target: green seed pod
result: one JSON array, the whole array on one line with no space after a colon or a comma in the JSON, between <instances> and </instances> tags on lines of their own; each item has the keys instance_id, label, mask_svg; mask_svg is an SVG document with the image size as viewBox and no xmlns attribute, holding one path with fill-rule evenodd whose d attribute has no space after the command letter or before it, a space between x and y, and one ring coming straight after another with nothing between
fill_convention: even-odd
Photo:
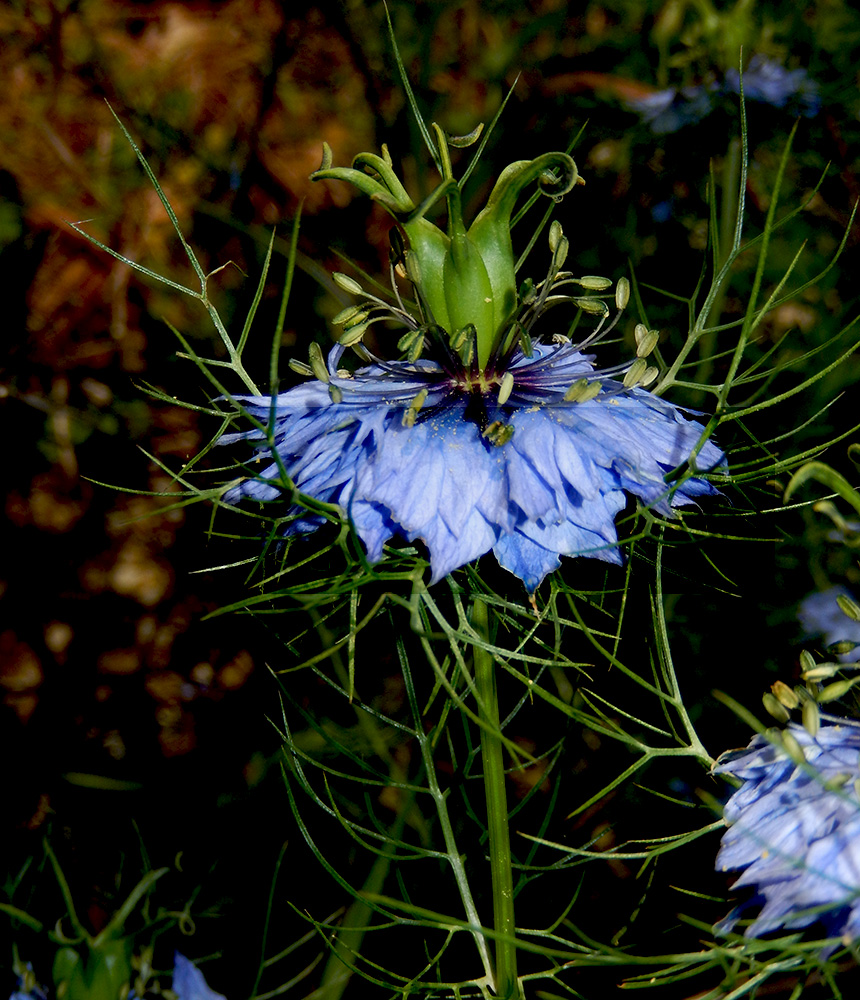
<instances>
[{"instance_id":1,"label":"green seed pod","mask_svg":"<svg viewBox=\"0 0 860 1000\"><path fill-rule=\"evenodd\" d=\"M340 272L336 272L332 274L332 280L343 290L356 295L363 295L364 291L361 285L352 278L345 274Z\"/></svg>"},{"instance_id":2,"label":"green seed pod","mask_svg":"<svg viewBox=\"0 0 860 1000\"><path fill-rule=\"evenodd\" d=\"M787 722L790 718L790 714L784 705L782 705L774 695L769 692L765 692L762 697L762 702L765 709L771 716L781 723Z\"/></svg>"},{"instance_id":3,"label":"green seed pod","mask_svg":"<svg viewBox=\"0 0 860 1000\"><path fill-rule=\"evenodd\" d=\"M615 297L616 307L619 312L623 311L626 307L629 301L630 293L630 286L629 281L626 277L622 277L617 281L615 292Z\"/></svg>"}]
</instances>

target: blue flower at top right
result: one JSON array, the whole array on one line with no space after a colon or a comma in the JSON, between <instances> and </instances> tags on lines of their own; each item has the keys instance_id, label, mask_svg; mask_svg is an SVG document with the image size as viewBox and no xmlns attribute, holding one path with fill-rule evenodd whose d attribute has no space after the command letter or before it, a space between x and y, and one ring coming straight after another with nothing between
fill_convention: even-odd
<instances>
[{"instance_id":1,"label":"blue flower at top right","mask_svg":"<svg viewBox=\"0 0 860 1000\"><path fill-rule=\"evenodd\" d=\"M860 750L860 723L824 716L825 721L814 737L801 726L791 723L786 730L793 739L789 747L777 730L755 736L746 750L724 753L713 768L714 773L732 775L743 782L725 806L724 818L729 828L723 836L715 866L721 871L742 870L733 889L752 888L752 895L715 926L718 933L730 932L747 909L761 908L743 934L750 938L780 929L795 930L820 922L829 935L847 945L860 938L860 801L858 794ZM822 958L837 950L838 941L824 947Z\"/></svg>"}]
</instances>

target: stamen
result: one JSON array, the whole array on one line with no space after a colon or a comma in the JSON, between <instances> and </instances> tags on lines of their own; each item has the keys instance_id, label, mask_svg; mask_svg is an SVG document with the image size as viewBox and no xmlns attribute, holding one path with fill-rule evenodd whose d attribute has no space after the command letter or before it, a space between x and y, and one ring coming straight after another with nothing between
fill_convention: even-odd
<instances>
[{"instance_id":1,"label":"stamen","mask_svg":"<svg viewBox=\"0 0 860 1000\"><path fill-rule=\"evenodd\" d=\"M510 396L514 386L514 376L512 372L508 371L504 375L501 382L498 393L498 405L505 405Z\"/></svg>"},{"instance_id":2,"label":"stamen","mask_svg":"<svg viewBox=\"0 0 860 1000\"><path fill-rule=\"evenodd\" d=\"M295 372L305 377L309 377L314 374L313 369L308 365L296 359L291 358L288 362L288 367Z\"/></svg>"},{"instance_id":3,"label":"stamen","mask_svg":"<svg viewBox=\"0 0 860 1000\"><path fill-rule=\"evenodd\" d=\"M587 290L604 291L612 285L611 280L605 277L592 275L588 275L572 280Z\"/></svg>"},{"instance_id":4,"label":"stamen","mask_svg":"<svg viewBox=\"0 0 860 1000\"><path fill-rule=\"evenodd\" d=\"M310 366L315 377L322 382L328 383L330 379L327 367L320 346L316 342L312 342L309 347L309 356Z\"/></svg>"},{"instance_id":5,"label":"stamen","mask_svg":"<svg viewBox=\"0 0 860 1000\"><path fill-rule=\"evenodd\" d=\"M402 426L409 428L414 427L418 413L423 406L427 398L428 393L427 389L422 389L416 395L412 401L409 408L404 413L402 419Z\"/></svg>"},{"instance_id":6,"label":"stamen","mask_svg":"<svg viewBox=\"0 0 860 1000\"><path fill-rule=\"evenodd\" d=\"M618 281L616 285L615 295L616 307L619 312L623 311L626 307L629 301L630 293L630 286L629 281L626 277L622 277Z\"/></svg>"},{"instance_id":7,"label":"stamen","mask_svg":"<svg viewBox=\"0 0 860 1000\"><path fill-rule=\"evenodd\" d=\"M573 383L565 393L564 398L565 402L583 403L595 398L600 393L601 387L600 383L596 381L589 382L587 378L581 378Z\"/></svg>"},{"instance_id":8,"label":"stamen","mask_svg":"<svg viewBox=\"0 0 860 1000\"><path fill-rule=\"evenodd\" d=\"M649 330L642 324L637 324L634 331L634 336L637 347L637 357L642 358L647 357L657 345L659 338L659 332L654 330Z\"/></svg>"},{"instance_id":9,"label":"stamen","mask_svg":"<svg viewBox=\"0 0 860 1000\"><path fill-rule=\"evenodd\" d=\"M572 302L585 312L594 315L598 315L605 318L609 313L609 308L603 300L595 298L571 297Z\"/></svg>"},{"instance_id":10,"label":"stamen","mask_svg":"<svg viewBox=\"0 0 860 1000\"><path fill-rule=\"evenodd\" d=\"M364 297L367 294L359 283L347 275L341 272L336 272L332 274L332 280L343 290L355 295L360 295Z\"/></svg>"},{"instance_id":11,"label":"stamen","mask_svg":"<svg viewBox=\"0 0 860 1000\"><path fill-rule=\"evenodd\" d=\"M482 436L490 441L490 443L497 447L501 447L511 440L515 430L513 424L505 424L500 421L494 421L487 426L482 433Z\"/></svg>"},{"instance_id":12,"label":"stamen","mask_svg":"<svg viewBox=\"0 0 860 1000\"><path fill-rule=\"evenodd\" d=\"M334 317L332 321L333 325L340 326L344 326L348 323L355 317L361 313L366 315L366 311L363 306L353 305L345 308Z\"/></svg>"},{"instance_id":13,"label":"stamen","mask_svg":"<svg viewBox=\"0 0 860 1000\"><path fill-rule=\"evenodd\" d=\"M341 403L343 398L342 391L335 385L329 384L328 390L332 403L337 404Z\"/></svg>"},{"instance_id":14,"label":"stamen","mask_svg":"<svg viewBox=\"0 0 860 1000\"><path fill-rule=\"evenodd\" d=\"M624 388L632 388L641 383L641 380L648 368L647 363L643 358L637 358L632 364L624 376L623 381Z\"/></svg>"}]
</instances>

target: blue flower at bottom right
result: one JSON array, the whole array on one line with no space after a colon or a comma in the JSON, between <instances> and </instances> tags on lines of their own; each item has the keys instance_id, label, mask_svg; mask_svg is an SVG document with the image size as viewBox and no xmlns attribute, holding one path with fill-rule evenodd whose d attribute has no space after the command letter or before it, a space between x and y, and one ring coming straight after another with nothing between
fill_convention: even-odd
<instances>
[{"instance_id":1,"label":"blue flower at bottom right","mask_svg":"<svg viewBox=\"0 0 860 1000\"><path fill-rule=\"evenodd\" d=\"M756 736L745 751L730 751L719 758L712 771L737 777L743 782L727 802L723 816L729 828L723 836L716 862L718 871L743 870L733 888L752 888L754 894L715 926L718 933L731 931L745 910L761 905L759 914L745 930L746 937L755 937L777 929L796 930L820 921L828 935L848 944L860 937L860 800L857 793L860 774L860 724L826 716L830 724L822 725L815 737L795 723L786 728L797 743L787 748L779 732ZM823 958L837 949L837 943L824 948ZM799 761L797 745L803 751L804 762Z\"/></svg>"}]
</instances>

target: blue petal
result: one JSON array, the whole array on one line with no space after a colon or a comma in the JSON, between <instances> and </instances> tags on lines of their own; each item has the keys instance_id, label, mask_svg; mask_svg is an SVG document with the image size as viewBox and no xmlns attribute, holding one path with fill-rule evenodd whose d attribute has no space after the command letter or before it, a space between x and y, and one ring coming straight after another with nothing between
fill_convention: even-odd
<instances>
[{"instance_id":1,"label":"blue petal","mask_svg":"<svg viewBox=\"0 0 860 1000\"><path fill-rule=\"evenodd\" d=\"M776 742L770 743L763 734L754 738L746 752L723 755L713 769L740 777L744 783L731 797L724 812L726 822L732 824L724 835L715 865L722 870L743 869L734 886L755 888L754 898L727 916L716 928L721 932L732 929L744 907L761 904L761 912L744 933L750 937L781 928L796 929L821 921L831 936L856 936L860 927L860 804L856 788L860 742L860 725L825 718L836 723L822 726L814 738L803 727L791 724L789 730L803 750L807 764L798 766ZM823 956L835 950L835 945L824 948Z\"/></svg>"},{"instance_id":2,"label":"blue petal","mask_svg":"<svg viewBox=\"0 0 860 1000\"><path fill-rule=\"evenodd\" d=\"M429 550L433 582L490 550L533 591L564 555L584 555L620 563L614 519L630 492L668 517L673 508L716 490L697 475L673 489L664 482L665 473L686 461L703 430L678 409L640 389L631 390L596 374L591 360L568 343L536 346L530 359L517 353L508 365L516 381L508 402L500 408L494 396L484 398L488 421L510 425L511 437L496 447L466 415L465 399L456 384L433 362L373 364L348 378L335 367L343 349L334 348L328 362L331 383L341 392L339 402L332 402L328 386L316 380L274 398L244 397L247 412L271 430L272 446L295 489L317 500L340 505L353 522L372 563L382 558L384 544L394 535L424 542ZM264 433L256 430L223 436L224 444L247 439L264 459L258 474L227 489L223 500L234 504L244 496L267 501L281 496L280 470ZM602 392L584 404L565 403L564 394L571 383L590 374L599 379ZM295 505L288 533L314 531L322 519ZM704 472L726 463L722 451L705 441L696 460ZM404 425L404 417L421 388L427 394L419 418Z\"/></svg>"},{"instance_id":3,"label":"blue petal","mask_svg":"<svg viewBox=\"0 0 860 1000\"><path fill-rule=\"evenodd\" d=\"M215 992L208 986L202 973L193 963L178 952L175 952L172 988L179 1000L226 1000L223 994Z\"/></svg>"}]
</instances>

